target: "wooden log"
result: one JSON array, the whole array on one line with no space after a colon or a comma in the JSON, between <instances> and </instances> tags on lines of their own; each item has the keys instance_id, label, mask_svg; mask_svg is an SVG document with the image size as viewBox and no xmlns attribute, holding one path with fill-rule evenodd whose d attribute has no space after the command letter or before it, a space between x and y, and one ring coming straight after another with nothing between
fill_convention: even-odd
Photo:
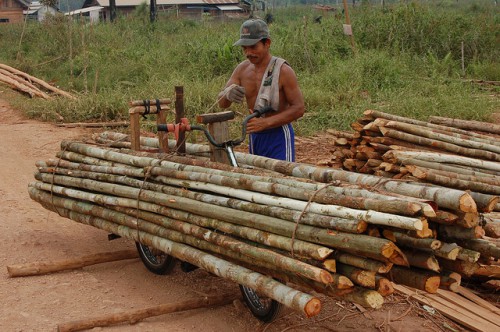
<instances>
[{"instance_id":1,"label":"wooden log","mask_svg":"<svg viewBox=\"0 0 500 332\"><path fill-rule=\"evenodd\" d=\"M115 325L127 322L130 324L134 324L144 319L175 312L226 305L241 297L241 295L229 294L219 294L201 298L185 300L178 302L159 305L141 309L132 310L91 318L67 322L58 325L56 329L60 332L78 331L90 329L97 327L102 327Z\"/></svg>"},{"instance_id":2,"label":"wooden log","mask_svg":"<svg viewBox=\"0 0 500 332\"><path fill-rule=\"evenodd\" d=\"M159 105L164 105L171 104L171 99L167 99L163 98L165 99L159 99L139 100L135 100L129 101L129 106L133 107L136 106L144 106L147 104L152 105L161 104Z\"/></svg>"},{"instance_id":3,"label":"wooden log","mask_svg":"<svg viewBox=\"0 0 500 332\"><path fill-rule=\"evenodd\" d=\"M480 221L480 218L478 213L467 213L457 212L458 219L455 222L456 225L467 228L472 228L478 226Z\"/></svg>"},{"instance_id":4,"label":"wooden log","mask_svg":"<svg viewBox=\"0 0 500 332\"><path fill-rule=\"evenodd\" d=\"M138 254L136 250L121 250L123 251L109 252L105 252L67 259L54 261L38 262L14 265L7 266L9 277L18 277L40 275L56 272L79 268L92 265L121 260L137 258Z\"/></svg>"},{"instance_id":5,"label":"wooden log","mask_svg":"<svg viewBox=\"0 0 500 332\"><path fill-rule=\"evenodd\" d=\"M363 233L367 226L366 222L358 220L351 220L343 218L330 217L323 215L309 212L303 213L298 211L265 205L252 203L245 201L207 194L195 193L185 190L180 191L175 187L160 186L122 177L113 177L107 176L107 181L114 179L113 181L131 186L158 191L167 194L178 195L203 202L259 214L282 219L308 225L327 228L345 232L356 233ZM144 170L134 169L117 169L112 167L90 166L75 164L76 167L64 162L60 162L60 167L73 167L69 170L44 168L42 164L38 163L40 172L56 173L74 176L84 176L73 169L81 169L106 173L111 174L120 174L138 177L146 177ZM101 176L89 173L85 173L87 176L97 180L102 178ZM53 163L48 163L57 165L57 162Z\"/></svg>"},{"instance_id":6,"label":"wooden log","mask_svg":"<svg viewBox=\"0 0 500 332\"><path fill-rule=\"evenodd\" d=\"M486 236L494 238L500 238L500 222L489 222L487 221L485 225L483 227Z\"/></svg>"},{"instance_id":7,"label":"wooden log","mask_svg":"<svg viewBox=\"0 0 500 332\"><path fill-rule=\"evenodd\" d=\"M0 73L0 82L3 82L11 86L12 88L25 93L29 95L30 97L37 96L47 99L51 97L45 94L41 94L35 90L31 89L27 86L14 80L7 76Z\"/></svg>"},{"instance_id":8,"label":"wooden log","mask_svg":"<svg viewBox=\"0 0 500 332\"><path fill-rule=\"evenodd\" d=\"M413 124L441 130L448 133L454 133L468 137L472 137L477 140L481 142L482 141L487 143L491 142L491 136L486 135L453 127L440 125L433 123L409 118L395 115L378 111L372 110L367 110L365 116L370 116L373 118L382 118L387 120L391 120Z\"/></svg>"},{"instance_id":9,"label":"wooden log","mask_svg":"<svg viewBox=\"0 0 500 332\"><path fill-rule=\"evenodd\" d=\"M456 127L462 129L470 130L474 130L496 134L500 134L500 125L491 123L476 121L455 119L435 116L431 116L428 120L432 123L444 125L452 127Z\"/></svg>"},{"instance_id":10,"label":"wooden log","mask_svg":"<svg viewBox=\"0 0 500 332\"><path fill-rule=\"evenodd\" d=\"M380 178L369 175L362 175L334 169L320 169L316 167L308 165L293 163L257 156L240 153L236 153L236 157L240 163L259 167L268 170L278 171L283 174L292 175L298 178L309 178L321 182L326 182L339 180L362 185L378 186L380 189L383 188L387 191L413 197L423 198L429 201L435 201L440 207L454 209L468 212L472 212L476 211L476 206L474 201L467 193L460 191L441 188L434 188L430 189L424 186L417 184L407 184L396 181L388 181L384 180L383 184ZM188 153L199 153L206 150L209 147L192 144L188 144ZM123 139L126 135L114 133L106 133L110 137L114 137L114 139Z\"/></svg>"},{"instance_id":11,"label":"wooden log","mask_svg":"<svg viewBox=\"0 0 500 332\"><path fill-rule=\"evenodd\" d=\"M91 128L122 127L128 127L131 123L127 121L122 121L120 122L89 122L67 123L56 123L55 125L58 127L74 128L77 127Z\"/></svg>"},{"instance_id":12,"label":"wooden log","mask_svg":"<svg viewBox=\"0 0 500 332\"><path fill-rule=\"evenodd\" d=\"M479 171L486 170L491 170L496 172L500 172L500 166L498 162L487 161L474 158L467 157L461 154L457 155L441 153L422 152L408 151L390 151L383 156L386 157L388 153L395 158L411 158L431 162L442 163L446 163L465 166L472 167Z\"/></svg>"},{"instance_id":13,"label":"wooden log","mask_svg":"<svg viewBox=\"0 0 500 332\"><path fill-rule=\"evenodd\" d=\"M481 253L481 256L492 257L496 259L500 259L500 247L486 240L480 239L471 239L467 240L464 240L460 242L463 247L472 250L476 251Z\"/></svg>"},{"instance_id":14,"label":"wooden log","mask_svg":"<svg viewBox=\"0 0 500 332\"><path fill-rule=\"evenodd\" d=\"M340 138L345 138L351 140L359 137L359 133L355 132L351 132L341 131L333 129L327 129L327 133Z\"/></svg>"},{"instance_id":15,"label":"wooden log","mask_svg":"<svg viewBox=\"0 0 500 332\"><path fill-rule=\"evenodd\" d=\"M453 226L443 225L439 225L438 229L438 233L442 236L447 239L455 239L459 240L476 239L482 238L486 234L481 226L477 226L472 228L465 228Z\"/></svg>"},{"instance_id":16,"label":"wooden log","mask_svg":"<svg viewBox=\"0 0 500 332\"><path fill-rule=\"evenodd\" d=\"M3 69L0 69L0 74L5 75L1 77L5 76L18 83L22 86L23 85L35 92L36 92L36 95L41 97L45 99L49 99L50 97L29 81L22 78Z\"/></svg>"},{"instance_id":17,"label":"wooden log","mask_svg":"<svg viewBox=\"0 0 500 332\"><path fill-rule=\"evenodd\" d=\"M403 268L405 267L394 266L390 273L388 275L393 282L401 284L412 287L417 289L426 291L430 293L436 293L439 287L440 279L439 275L424 270Z\"/></svg>"},{"instance_id":18,"label":"wooden log","mask_svg":"<svg viewBox=\"0 0 500 332\"><path fill-rule=\"evenodd\" d=\"M400 232L392 231L388 230L384 230L383 233L384 237L400 245L412 248L421 249L434 249L432 250L438 249L442 246L442 242L436 239L432 238L418 238L412 237Z\"/></svg>"},{"instance_id":19,"label":"wooden log","mask_svg":"<svg viewBox=\"0 0 500 332\"><path fill-rule=\"evenodd\" d=\"M347 277L356 285L372 289L376 288L375 287L375 278L376 272L364 270L347 264L339 263L337 266L337 272Z\"/></svg>"},{"instance_id":20,"label":"wooden log","mask_svg":"<svg viewBox=\"0 0 500 332\"><path fill-rule=\"evenodd\" d=\"M461 249L458 255L457 254L457 259L473 263L473 262L477 262L479 259L481 254L479 252L464 248L461 248Z\"/></svg>"},{"instance_id":21,"label":"wooden log","mask_svg":"<svg viewBox=\"0 0 500 332\"><path fill-rule=\"evenodd\" d=\"M242 211L235 215L234 210L207 204L182 198L133 188L110 184L98 183L92 180L76 179L40 174L39 178L54 184L58 183L106 192L134 199L141 195L141 200L150 202L175 209L179 209L196 214L203 211L208 217L252 227L282 235L290 236L296 231L296 238L340 249L356 254L361 254L365 256L385 261L390 261L396 264L406 265L406 258L394 244L389 241L357 234L351 234L319 229L304 225L299 225L296 230L295 224L275 218L260 216ZM76 198L87 197L86 200L93 199L85 194L52 185L48 185L44 190L63 193L67 195L74 194ZM32 183L34 187L44 188L42 184Z\"/></svg>"},{"instance_id":22,"label":"wooden log","mask_svg":"<svg viewBox=\"0 0 500 332\"><path fill-rule=\"evenodd\" d=\"M441 247L437 249L434 249L433 252L435 256L450 260L456 260L458 256L463 249L461 247L454 243L442 243Z\"/></svg>"},{"instance_id":23,"label":"wooden log","mask_svg":"<svg viewBox=\"0 0 500 332\"><path fill-rule=\"evenodd\" d=\"M458 179L451 176L442 175L442 173L436 172L430 169L425 169L417 166L409 165L408 164L407 168L412 174L414 176L422 180L433 183L448 187L459 189L476 191L489 194L496 195L500 195L500 186L487 184L489 183L464 180Z\"/></svg>"},{"instance_id":24,"label":"wooden log","mask_svg":"<svg viewBox=\"0 0 500 332\"><path fill-rule=\"evenodd\" d=\"M55 209L52 204L50 195L46 195L31 188L30 195L33 199L46 202L45 207L58 213L62 216L87 225L93 226L135 241L140 241L145 244L156 248L166 253L182 260L201 267L205 269L209 272L254 289L262 294L303 313L309 317L319 314L321 307L320 301L316 298L295 290L280 283L269 277L264 276L258 273L225 261L197 249L137 230L116 224L100 218L82 214L62 208Z\"/></svg>"},{"instance_id":25,"label":"wooden log","mask_svg":"<svg viewBox=\"0 0 500 332\"><path fill-rule=\"evenodd\" d=\"M491 144L482 143L458 137L448 135L438 131L428 128L411 124L395 121L390 121L383 126L403 131L411 134L445 142L469 148L484 150L496 153L500 153L500 147L495 145Z\"/></svg>"},{"instance_id":26,"label":"wooden log","mask_svg":"<svg viewBox=\"0 0 500 332\"><path fill-rule=\"evenodd\" d=\"M457 292L461 283L461 278L457 280L457 278L453 278L450 274L440 274L440 289L451 290L449 291ZM452 274L460 276L458 273L456 273L452 272Z\"/></svg>"},{"instance_id":27,"label":"wooden log","mask_svg":"<svg viewBox=\"0 0 500 332\"><path fill-rule=\"evenodd\" d=\"M404 165L413 165L435 170L448 172L449 174L466 175L473 177L477 177L483 179L490 177L494 181L499 181L500 177L493 174L488 173L488 171L475 169L469 166L460 166L429 161L422 160L414 158L407 157L403 157L389 153L384 154L384 158L394 163L401 163Z\"/></svg>"},{"instance_id":28,"label":"wooden log","mask_svg":"<svg viewBox=\"0 0 500 332\"><path fill-rule=\"evenodd\" d=\"M437 216L428 218L429 221L435 223L449 225L454 225L459 218L459 216L458 215L449 211L442 210L438 210L437 212L436 210L436 215Z\"/></svg>"},{"instance_id":29,"label":"wooden log","mask_svg":"<svg viewBox=\"0 0 500 332\"><path fill-rule=\"evenodd\" d=\"M471 277L479 267L479 264L475 263L471 263L466 261L456 260L455 261L442 258L438 258L438 261L441 267L441 268L458 273L464 276Z\"/></svg>"},{"instance_id":30,"label":"wooden log","mask_svg":"<svg viewBox=\"0 0 500 332\"><path fill-rule=\"evenodd\" d=\"M496 279L500 278L500 265L489 265L479 264L479 267L474 271L473 276L478 276Z\"/></svg>"},{"instance_id":31,"label":"wooden log","mask_svg":"<svg viewBox=\"0 0 500 332\"><path fill-rule=\"evenodd\" d=\"M134 209L121 209L117 208L117 211L126 213L119 213L91 204L84 203L76 204L74 200L53 198L53 203L66 208L71 207L71 210L76 212L96 216L117 223L129 223L124 226L132 228L134 226L149 233L157 234L161 231L163 236L169 238L170 234L166 234L176 231L210 243L222 248L246 255L256 260L264 261L272 264L277 267L297 274L303 277L312 279L322 283L329 283L334 282L331 274L323 270L289 257L281 255L271 250L256 247L222 234L219 234L208 229L155 214ZM168 228L168 231L161 230L158 227L150 226L156 233L144 227L149 227L147 222L153 223L164 228ZM136 221L138 217L142 220L140 224Z\"/></svg>"},{"instance_id":32,"label":"wooden log","mask_svg":"<svg viewBox=\"0 0 500 332\"><path fill-rule=\"evenodd\" d=\"M375 286L375 290L384 297L390 295L394 293L394 288L392 282L388 279L379 275L376 275L375 278L376 283Z\"/></svg>"},{"instance_id":33,"label":"wooden log","mask_svg":"<svg viewBox=\"0 0 500 332\"><path fill-rule=\"evenodd\" d=\"M75 97L68 93L64 91L54 87L46 82L42 80L27 74L27 73L18 70L12 67L0 63L0 68L7 70L15 74L23 77L30 81L34 82L40 85L46 89L53 92L64 96L72 99L76 99Z\"/></svg>"},{"instance_id":34,"label":"wooden log","mask_svg":"<svg viewBox=\"0 0 500 332\"><path fill-rule=\"evenodd\" d=\"M381 127L380 130L383 134L385 136L403 140L419 145L436 147L445 151L452 152L456 154L476 158L483 159L491 161L500 161L500 154L488 151L476 149L462 147L457 145L436 140L422 137L387 128L385 127Z\"/></svg>"},{"instance_id":35,"label":"wooden log","mask_svg":"<svg viewBox=\"0 0 500 332\"><path fill-rule=\"evenodd\" d=\"M408 259L410 266L418 267L419 268L436 272L440 272L440 267L438 262L436 258L434 257L433 253L416 250L406 249L402 249Z\"/></svg>"},{"instance_id":36,"label":"wooden log","mask_svg":"<svg viewBox=\"0 0 500 332\"><path fill-rule=\"evenodd\" d=\"M389 272L393 264L392 263L384 262L349 254L338 251L334 255L335 259L339 262L366 270L375 272L380 273L385 273Z\"/></svg>"},{"instance_id":37,"label":"wooden log","mask_svg":"<svg viewBox=\"0 0 500 332\"><path fill-rule=\"evenodd\" d=\"M343 181L355 184L372 186L376 186L380 189L413 197L422 198L431 201L435 201L440 207L467 212L476 212L477 208L476 204L471 196L467 193L460 191L447 188L431 188L422 184L406 183L399 181L392 181L374 176L370 175L354 173L335 169L322 169L307 165L294 163L257 156L244 154L236 154L237 158L240 163L272 170L279 170L282 174L291 175L298 177L307 178L322 182L337 181Z\"/></svg>"}]
</instances>

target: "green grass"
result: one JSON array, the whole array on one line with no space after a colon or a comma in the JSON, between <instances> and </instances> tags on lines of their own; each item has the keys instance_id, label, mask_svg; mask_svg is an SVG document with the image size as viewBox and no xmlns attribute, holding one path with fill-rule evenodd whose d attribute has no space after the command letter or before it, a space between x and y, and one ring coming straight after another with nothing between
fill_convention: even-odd
<instances>
[{"instance_id":1,"label":"green grass","mask_svg":"<svg viewBox=\"0 0 500 332\"><path fill-rule=\"evenodd\" d=\"M296 127L299 135L309 135L328 128L345 129L367 109L375 109L425 120L430 114L468 119L487 120L490 113L499 111L498 91L487 91L469 83L469 79L500 80L500 49L499 8L486 1L435 1L412 1L385 6L363 5L349 10L356 41L356 54L352 50L348 39L342 32L343 15L339 13L324 14L321 25L314 23L314 18L321 14L310 7L296 6L273 10L275 20L271 27L272 53L288 60L296 72L306 101L306 116L298 121ZM241 50L231 46L238 36L240 21L221 22L206 18L198 21L161 16L155 25L149 25L147 7L141 6L132 17L122 17L113 24L87 25L69 22L61 17L55 17L41 24L31 23L26 25L20 49L18 47L23 25L0 25L0 61L53 83L78 95L78 100L71 101L58 97L47 101L38 99L29 100L20 95L11 102L31 117L56 122L56 112L68 121L104 121L127 118L128 100L173 97L175 85L184 85L186 111L191 120L196 114L218 111L214 105L216 97L235 67L243 58ZM461 42L464 46L465 74L461 67ZM231 107L241 113L246 113L245 104Z\"/></svg>"}]
</instances>

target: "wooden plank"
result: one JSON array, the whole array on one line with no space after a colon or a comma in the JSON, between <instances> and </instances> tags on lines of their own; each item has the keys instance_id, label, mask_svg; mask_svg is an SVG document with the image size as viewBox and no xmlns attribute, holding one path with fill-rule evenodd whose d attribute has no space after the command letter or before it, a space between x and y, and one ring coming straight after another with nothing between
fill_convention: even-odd
<instances>
[{"instance_id":1,"label":"wooden plank","mask_svg":"<svg viewBox=\"0 0 500 332\"><path fill-rule=\"evenodd\" d=\"M434 308L440 312L445 316L461 324L466 327L478 332L489 331L494 331L498 330L497 326L493 324L488 322L477 316L465 316L460 312L438 302L430 298L420 294L418 294L413 290L401 285L394 284L394 289L416 300L420 303L432 306Z\"/></svg>"},{"instance_id":2,"label":"wooden plank","mask_svg":"<svg viewBox=\"0 0 500 332\"><path fill-rule=\"evenodd\" d=\"M458 293L472 301L480 306L500 315L500 309L478 296L468 289L461 286L458 289Z\"/></svg>"},{"instance_id":3,"label":"wooden plank","mask_svg":"<svg viewBox=\"0 0 500 332\"><path fill-rule=\"evenodd\" d=\"M453 292L440 289L437 293L439 296L463 308L469 312L472 312L500 327L500 315L494 313L489 310L484 308L469 300L464 297Z\"/></svg>"}]
</instances>

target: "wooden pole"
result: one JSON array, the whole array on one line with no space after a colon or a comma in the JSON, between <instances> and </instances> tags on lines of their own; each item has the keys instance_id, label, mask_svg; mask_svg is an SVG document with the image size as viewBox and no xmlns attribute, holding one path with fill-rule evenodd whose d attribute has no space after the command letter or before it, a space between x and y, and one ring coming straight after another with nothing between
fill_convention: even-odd
<instances>
[{"instance_id":1,"label":"wooden pole","mask_svg":"<svg viewBox=\"0 0 500 332\"><path fill-rule=\"evenodd\" d=\"M126 322L130 324L134 324L146 318L177 312L202 308L226 305L231 303L241 295L229 294L220 294L202 298L186 300L174 303L164 304L147 308L116 313L93 318L72 321L58 325L58 332L62 332L79 331L89 329L96 327L101 327L114 325Z\"/></svg>"},{"instance_id":2,"label":"wooden pole","mask_svg":"<svg viewBox=\"0 0 500 332\"><path fill-rule=\"evenodd\" d=\"M176 111L175 123L177 124L181 123L181 119L185 116L184 112L184 91L183 86L175 86L175 113ZM185 154L186 152L185 133L180 131L177 140L176 151L181 154Z\"/></svg>"},{"instance_id":3,"label":"wooden pole","mask_svg":"<svg viewBox=\"0 0 500 332\"><path fill-rule=\"evenodd\" d=\"M346 20L346 25L344 25L344 33L348 34L350 38L351 46L352 49L354 54L356 54L356 50L355 46L354 37L353 35L351 23L348 10L347 0L343 0L343 3ZM348 33L345 32L347 31Z\"/></svg>"},{"instance_id":4,"label":"wooden pole","mask_svg":"<svg viewBox=\"0 0 500 332\"><path fill-rule=\"evenodd\" d=\"M55 261L51 261L30 263L7 266L9 277L16 277L40 275L83 267L113 261L137 258L138 254L136 250L123 250L121 251L100 253L74 258Z\"/></svg>"}]
</instances>

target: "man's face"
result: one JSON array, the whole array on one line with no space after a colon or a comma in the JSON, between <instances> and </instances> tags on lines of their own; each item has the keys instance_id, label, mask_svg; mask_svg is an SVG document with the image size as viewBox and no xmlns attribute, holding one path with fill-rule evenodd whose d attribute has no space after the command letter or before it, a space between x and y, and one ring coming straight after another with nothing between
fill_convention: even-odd
<instances>
[{"instance_id":1,"label":"man's face","mask_svg":"<svg viewBox=\"0 0 500 332\"><path fill-rule=\"evenodd\" d=\"M266 40L265 42L260 41L257 43L251 46L242 46L243 51L246 57L252 64L256 64L260 62L268 55L270 46L270 40Z\"/></svg>"}]
</instances>

